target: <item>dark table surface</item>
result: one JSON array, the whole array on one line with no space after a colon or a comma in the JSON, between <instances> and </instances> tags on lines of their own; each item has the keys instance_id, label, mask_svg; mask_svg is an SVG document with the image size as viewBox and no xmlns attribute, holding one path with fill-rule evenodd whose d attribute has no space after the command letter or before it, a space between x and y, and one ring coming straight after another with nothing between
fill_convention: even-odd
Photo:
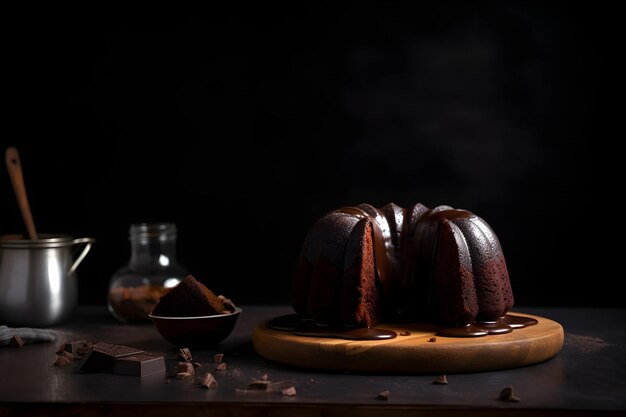
<instances>
[{"instance_id":1,"label":"dark table surface","mask_svg":"<svg viewBox=\"0 0 626 417\"><path fill-rule=\"evenodd\" d=\"M29 344L21 348L0 348L0 415L35 414L128 415L147 412L151 415L257 415L439 415L567 415L599 413L626 414L626 334L625 330L626 309L519 308L515 310L549 318L561 323L566 331L563 350L553 359L536 365L501 371L448 375L449 385L432 385L435 375L340 373L290 367L271 362L256 354L251 341L252 330L259 321L292 312L288 306L244 306L235 330L224 342L215 348L191 350L195 360L205 363L211 362L214 354L223 353L228 370L214 373L220 386L215 390L202 389L188 380L176 380L162 374L145 378L101 373L81 373L79 361L66 368L53 366L58 343ZM163 354L169 369L176 364L177 349L162 338L152 324L126 325L117 323L103 306L81 306L68 323L54 328L62 339L83 339L128 345ZM297 391L295 398L273 393L252 393L243 391L251 380L267 373L271 381L292 381ZM500 390L513 385L515 394L522 400L518 403L497 401ZM390 390L388 401L377 400L377 393Z\"/></svg>"}]
</instances>

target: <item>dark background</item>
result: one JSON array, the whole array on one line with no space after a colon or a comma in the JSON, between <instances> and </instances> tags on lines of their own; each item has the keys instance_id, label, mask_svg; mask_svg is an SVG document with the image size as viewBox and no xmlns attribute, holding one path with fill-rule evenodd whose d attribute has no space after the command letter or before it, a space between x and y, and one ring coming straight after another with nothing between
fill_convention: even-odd
<instances>
[{"instance_id":1,"label":"dark background","mask_svg":"<svg viewBox=\"0 0 626 417\"><path fill-rule=\"evenodd\" d=\"M611 196L619 193L610 157L616 153L602 141L623 137L612 102L620 96L622 72L615 59L624 51L617 33L617 14L599 3L592 8L557 2L372 2L320 6L215 8L206 12L163 13L159 16L123 17L119 14L25 13L8 16L3 45L4 132L0 137L2 149L14 144L20 151L37 230L95 237L98 242L79 269L81 303L105 303L109 277L129 259L128 227L132 222L167 221L178 224L178 260L210 287L241 304L289 302L294 265L306 231L319 216L338 207L366 202L381 206L391 201L404 206L418 201L430 206L446 204L474 211L489 222L499 236L505 252L518 305L623 306L622 298L614 288L621 274L616 267L620 249L605 240L622 232ZM5 169L0 177L0 234L25 231Z\"/></svg>"}]
</instances>

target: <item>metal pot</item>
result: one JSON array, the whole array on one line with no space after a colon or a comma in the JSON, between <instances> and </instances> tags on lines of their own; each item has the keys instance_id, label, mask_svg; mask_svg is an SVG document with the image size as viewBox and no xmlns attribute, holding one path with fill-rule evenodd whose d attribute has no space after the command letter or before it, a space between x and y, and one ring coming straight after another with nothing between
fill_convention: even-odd
<instances>
[{"instance_id":1,"label":"metal pot","mask_svg":"<svg viewBox=\"0 0 626 417\"><path fill-rule=\"evenodd\" d=\"M49 326L62 323L70 314L76 306L78 297L78 285L75 271L90 249L95 240L91 238L73 238L67 235L57 234L39 234L38 240L29 240L19 235L6 235L0 237L0 324L23 326Z\"/></svg>"}]
</instances>

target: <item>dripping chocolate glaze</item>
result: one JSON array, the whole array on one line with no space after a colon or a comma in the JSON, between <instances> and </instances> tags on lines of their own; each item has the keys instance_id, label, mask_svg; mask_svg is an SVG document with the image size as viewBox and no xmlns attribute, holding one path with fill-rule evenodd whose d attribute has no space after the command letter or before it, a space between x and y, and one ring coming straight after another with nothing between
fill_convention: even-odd
<instances>
[{"instance_id":1,"label":"dripping chocolate glaze","mask_svg":"<svg viewBox=\"0 0 626 417\"><path fill-rule=\"evenodd\" d=\"M397 336L396 332L389 330L374 328L354 328L323 326L317 324L313 321L300 319L295 313L274 318L266 323L266 327L275 330L289 332L299 336L332 338L352 340L379 340L392 339ZM478 337L490 334L500 334L509 333L515 329L537 324L537 320L526 317L508 314L494 322L477 322L463 326L455 327L441 327L436 334L443 337Z\"/></svg>"},{"instance_id":2,"label":"dripping chocolate glaze","mask_svg":"<svg viewBox=\"0 0 626 417\"><path fill-rule=\"evenodd\" d=\"M277 330L290 332L300 336L317 337L334 338L352 340L377 340L392 339L397 336L396 332L389 330L373 328L356 328L338 327L322 326L317 324L311 320L302 320L295 314L289 314L291 315L279 316L267 322L266 327Z\"/></svg>"}]
</instances>

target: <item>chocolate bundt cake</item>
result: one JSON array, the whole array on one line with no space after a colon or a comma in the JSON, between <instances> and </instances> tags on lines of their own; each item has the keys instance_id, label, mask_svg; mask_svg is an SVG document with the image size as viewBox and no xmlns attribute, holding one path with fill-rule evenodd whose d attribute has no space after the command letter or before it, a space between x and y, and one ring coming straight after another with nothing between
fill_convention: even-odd
<instances>
[{"instance_id":1,"label":"chocolate bundt cake","mask_svg":"<svg viewBox=\"0 0 626 417\"><path fill-rule=\"evenodd\" d=\"M294 283L294 308L301 318L313 319L319 324L364 327L372 327L380 321L433 321L447 327L462 326L475 322L493 322L504 316L513 305L513 297L505 260L497 237L485 221L471 212L446 206L429 209L420 203L406 209L392 203L379 210L368 204L339 209L324 216L311 228L302 247Z\"/></svg>"}]
</instances>

